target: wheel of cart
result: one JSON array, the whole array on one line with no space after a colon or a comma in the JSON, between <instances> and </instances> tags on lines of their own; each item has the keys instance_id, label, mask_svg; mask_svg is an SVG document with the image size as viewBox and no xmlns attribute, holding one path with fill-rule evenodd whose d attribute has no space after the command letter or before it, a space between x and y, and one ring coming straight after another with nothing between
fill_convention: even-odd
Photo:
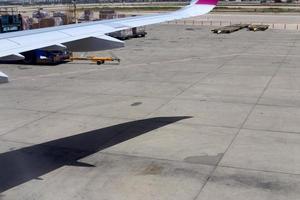
<instances>
[{"instance_id":1,"label":"wheel of cart","mask_svg":"<svg viewBox=\"0 0 300 200\"><path fill-rule=\"evenodd\" d=\"M105 62L104 60L99 60L96 62L98 66L99 65L106 63Z\"/></svg>"}]
</instances>

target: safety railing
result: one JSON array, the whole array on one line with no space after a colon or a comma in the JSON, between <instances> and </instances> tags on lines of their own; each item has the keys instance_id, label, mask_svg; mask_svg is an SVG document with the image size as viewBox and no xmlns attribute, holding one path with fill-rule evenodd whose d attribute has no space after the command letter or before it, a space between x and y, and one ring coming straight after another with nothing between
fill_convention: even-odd
<instances>
[{"instance_id":1,"label":"safety railing","mask_svg":"<svg viewBox=\"0 0 300 200\"><path fill-rule=\"evenodd\" d=\"M271 29L284 30L291 30L300 31L300 24L296 24L278 23L263 23L253 22L251 23L247 22L229 21L220 21L194 20L177 20L175 21L171 21L166 23L169 24L188 25L211 26L214 26L212 27L221 26L226 26L234 24L260 24L269 25L270 30Z\"/></svg>"}]
</instances>

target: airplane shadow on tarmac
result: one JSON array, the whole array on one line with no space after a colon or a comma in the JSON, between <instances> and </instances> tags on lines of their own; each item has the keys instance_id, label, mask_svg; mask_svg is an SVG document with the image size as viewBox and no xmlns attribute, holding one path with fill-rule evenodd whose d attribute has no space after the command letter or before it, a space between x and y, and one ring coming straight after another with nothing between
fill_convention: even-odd
<instances>
[{"instance_id":1,"label":"airplane shadow on tarmac","mask_svg":"<svg viewBox=\"0 0 300 200\"><path fill-rule=\"evenodd\" d=\"M104 149L139 136L148 132L190 117L184 116L180 116L176 117L164 117L152 118L129 122L108 127L83 133L31 146L8 152L0 154L0 193L1 193L11 188L31 180L33 179L37 179L41 176L59 168L65 165L93 167L93 165L80 162L78 160L95 153Z\"/></svg>"}]
</instances>

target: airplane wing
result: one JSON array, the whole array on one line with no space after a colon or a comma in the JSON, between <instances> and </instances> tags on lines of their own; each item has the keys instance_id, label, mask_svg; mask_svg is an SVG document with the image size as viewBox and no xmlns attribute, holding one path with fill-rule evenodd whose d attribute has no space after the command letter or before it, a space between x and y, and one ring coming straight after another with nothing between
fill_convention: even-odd
<instances>
[{"instance_id":1,"label":"airplane wing","mask_svg":"<svg viewBox=\"0 0 300 200\"><path fill-rule=\"evenodd\" d=\"M56 49L67 48L72 51L76 52L85 51L96 51L121 47L124 46L124 42L106 35L108 34L117 31L128 29L130 28L153 24L202 15L210 12L217 4L218 0L194 0L187 6L173 12L161 14L157 14L142 16L124 18L91 22L54 27L23 31L0 34L0 60L17 60L24 59L23 52L38 49Z\"/></svg>"}]
</instances>

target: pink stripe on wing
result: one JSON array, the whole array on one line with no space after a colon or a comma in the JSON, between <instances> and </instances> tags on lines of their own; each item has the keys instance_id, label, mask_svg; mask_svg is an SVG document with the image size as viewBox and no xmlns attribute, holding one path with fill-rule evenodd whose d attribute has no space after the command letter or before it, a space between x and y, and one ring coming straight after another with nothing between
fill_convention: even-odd
<instances>
[{"instance_id":1,"label":"pink stripe on wing","mask_svg":"<svg viewBox=\"0 0 300 200\"><path fill-rule=\"evenodd\" d=\"M217 5L218 1L219 0L199 0L195 3L197 4L208 5Z\"/></svg>"}]
</instances>

